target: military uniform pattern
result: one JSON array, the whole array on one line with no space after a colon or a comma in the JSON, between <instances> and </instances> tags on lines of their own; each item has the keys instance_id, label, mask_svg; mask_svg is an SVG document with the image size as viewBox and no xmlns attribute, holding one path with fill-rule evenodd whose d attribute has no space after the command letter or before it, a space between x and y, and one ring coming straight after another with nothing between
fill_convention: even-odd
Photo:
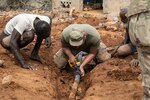
<instances>
[{"instance_id":1,"label":"military uniform pattern","mask_svg":"<svg viewBox=\"0 0 150 100\"><path fill-rule=\"evenodd\" d=\"M144 95L143 100L150 100L150 0L132 0L132 1L129 7L129 11L128 15L129 19L129 33L131 41L134 45L136 45L138 53L138 57L140 65L141 71L142 69L142 74L143 78L142 80L142 84L144 88Z\"/></svg>"}]
</instances>

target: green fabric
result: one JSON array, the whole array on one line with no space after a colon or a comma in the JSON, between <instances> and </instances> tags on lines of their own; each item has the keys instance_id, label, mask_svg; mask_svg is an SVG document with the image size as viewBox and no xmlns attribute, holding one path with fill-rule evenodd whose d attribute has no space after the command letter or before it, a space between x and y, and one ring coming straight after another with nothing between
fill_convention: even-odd
<instances>
[{"instance_id":1,"label":"green fabric","mask_svg":"<svg viewBox=\"0 0 150 100\"><path fill-rule=\"evenodd\" d=\"M137 45L138 46L150 46L150 12L143 12L145 13L141 13L137 15L133 16L130 17L129 28L130 38L133 44Z\"/></svg>"},{"instance_id":2,"label":"green fabric","mask_svg":"<svg viewBox=\"0 0 150 100\"><path fill-rule=\"evenodd\" d=\"M130 16L144 12L150 11L150 0L131 0L131 1L128 12L128 17L130 17Z\"/></svg>"},{"instance_id":3,"label":"green fabric","mask_svg":"<svg viewBox=\"0 0 150 100\"><path fill-rule=\"evenodd\" d=\"M137 48L138 52L138 58L140 65L140 67L142 71L142 78L143 76L142 80L143 78L142 84L145 88L146 87L150 88L150 47L139 47L141 48Z\"/></svg>"},{"instance_id":4,"label":"green fabric","mask_svg":"<svg viewBox=\"0 0 150 100\"><path fill-rule=\"evenodd\" d=\"M84 39L84 35L81 31L77 30L75 30L69 33L71 34L69 34L70 40L69 41L70 45L75 46L81 46L83 44L84 40L83 37Z\"/></svg>"},{"instance_id":5,"label":"green fabric","mask_svg":"<svg viewBox=\"0 0 150 100\"><path fill-rule=\"evenodd\" d=\"M97 50L95 49L99 49L100 43L100 37L99 33L95 28L90 25L86 24L72 24L70 25L64 29L62 33L61 40L62 44L63 44L67 45L70 49L76 51L77 53L82 50L83 51L89 52L90 49ZM73 48L69 43L69 33L70 33L74 30L78 30L83 32L81 33L86 33L87 35L86 39L83 45L78 48Z\"/></svg>"},{"instance_id":6,"label":"green fabric","mask_svg":"<svg viewBox=\"0 0 150 100\"><path fill-rule=\"evenodd\" d=\"M132 15L134 16L130 16L129 25L129 32L130 38L133 44L136 45L138 53L138 58L141 70L142 70L142 84L144 87L144 96L143 100L150 100L150 88L149 90L150 86L150 12L147 8L147 11L145 9L144 11L140 10L140 12L136 13L132 13L132 14L130 13L131 15L134 14ZM142 2L146 1L146 0L135 0L135 2L144 1ZM148 4L150 1L150 0L147 0ZM133 8L136 6L134 3ZM145 6L146 8L150 6L147 6L149 5ZM137 8L136 8L134 9L139 9Z\"/></svg>"}]
</instances>

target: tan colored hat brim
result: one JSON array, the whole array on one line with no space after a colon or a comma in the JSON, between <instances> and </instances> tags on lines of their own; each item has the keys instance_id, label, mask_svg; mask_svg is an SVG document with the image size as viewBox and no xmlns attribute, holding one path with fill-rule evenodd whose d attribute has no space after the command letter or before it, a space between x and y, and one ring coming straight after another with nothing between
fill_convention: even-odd
<instances>
[{"instance_id":1,"label":"tan colored hat brim","mask_svg":"<svg viewBox=\"0 0 150 100\"><path fill-rule=\"evenodd\" d=\"M73 46L81 46L83 43L83 39L79 41L73 41L69 40L70 45Z\"/></svg>"}]
</instances>

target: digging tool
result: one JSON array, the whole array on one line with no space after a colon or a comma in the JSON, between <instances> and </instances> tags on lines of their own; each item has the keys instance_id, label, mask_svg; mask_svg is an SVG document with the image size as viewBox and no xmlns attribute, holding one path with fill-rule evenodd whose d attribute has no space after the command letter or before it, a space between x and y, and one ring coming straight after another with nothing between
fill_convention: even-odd
<instances>
[{"instance_id":1,"label":"digging tool","mask_svg":"<svg viewBox=\"0 0 150 100\"><path fill-rule=\"evenodd\" d=\"M76 93L78 89L78 87L80 80L81 77L80 66L82 63L82 57L86 55L87 55L87 53L82 51L77 55L76 61L76 65L74 66L75 70L74 68L75 79L72 87L72 90L69 96L68 100L75 100Z\"/></svg>"}]
</instances>

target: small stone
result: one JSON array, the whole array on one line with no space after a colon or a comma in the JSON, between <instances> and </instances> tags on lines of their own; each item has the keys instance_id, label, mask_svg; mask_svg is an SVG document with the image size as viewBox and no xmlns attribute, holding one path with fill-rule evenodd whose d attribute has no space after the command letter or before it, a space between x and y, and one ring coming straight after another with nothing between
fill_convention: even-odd
<instances>
[{"instance_id":1,"label":"small stone","mask_svg":"<svg viewBox=\"0 0 150 100\"><path fill-rule=\"evenodd\" d=\"M142 80L142 76L143 75L139 74L138 79L140 82Z\"/></svg>"},{"instance_id":2,"label":"small stone","mask_svg":"<svg viewBox=\"0 0 150 100\"><path fill-rule=\"evenodd\" d=\"M80 96L76 96L76 99L74 100L81 100L81 97Z\"/></svg>"},{"instance_id":3,"label":"small stone","mask_svg":"<svg viewBox=\"0 0 150 100\"><path fill-rule=\"evenodd\" d=\"M17 100L17 98L14 94L12 97L11 95L11 99L13 100Z\"/></svg>"},{"instance_id":4,"label":"small stone","mask_svg":"<svg viewBox=\"0 0 150 100\"><path fill-rule=\"evenodd\" d=\"M6 87L11 84L12 80L12 75L9 75L5 76L2 80L2 86Z\"/></svg>"},{"instance_id":5,"label":"small stone","mask_svg":"<svg viewBox=\"0 0 150 100\"><path fill-rule=\"evenodd\" d=\"M49 70L49 68L47 67L43 67L44 70Z\"/></svg>"}]
</instances>

